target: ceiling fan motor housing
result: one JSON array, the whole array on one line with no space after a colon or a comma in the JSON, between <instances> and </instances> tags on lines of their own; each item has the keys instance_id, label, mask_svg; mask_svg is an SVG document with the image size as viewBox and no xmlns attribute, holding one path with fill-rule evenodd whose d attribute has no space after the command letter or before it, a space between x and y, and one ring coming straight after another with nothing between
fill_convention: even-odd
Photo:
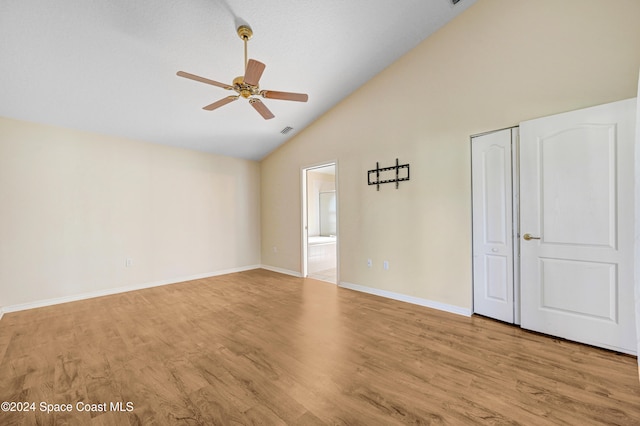
<instances>
[{"instance_id":1,"label":"ceiling fan motor housing","mask_svg":"<svg viewBox=\"0 0 640 426\"><path fill-rule=\"evenodd\" d=\"M233 81L234 90L238 93L244 98L248 98L253 95L259 95L259 90L258 86L254 86L244 83L244 76L237 76Z\"/></svg>"}]
</instances>

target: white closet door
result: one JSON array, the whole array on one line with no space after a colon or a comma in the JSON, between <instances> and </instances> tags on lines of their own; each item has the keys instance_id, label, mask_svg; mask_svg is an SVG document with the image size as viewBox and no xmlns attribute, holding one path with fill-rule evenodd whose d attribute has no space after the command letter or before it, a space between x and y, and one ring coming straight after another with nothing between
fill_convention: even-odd
<instances>
[{"instance_id":1,"label":"white closet door","mask_svg":"<svg viewBox=\"0 0 640 426\"><path fill-rule=\"evenodd\" d=\"M471 138L472 140L473 227L473 262L474 312L483 315L511 323L514 323L514 274L512 225L513 221L512 206L512 171L511 128Z\"/></svg>"},{"instance_id":2,"label":"white closet door","mask_svg":"<svg viewBox=\"0 0 640 426\"><path fill-rule=\"evenodd\" d=\"M633 168L636 100L632 99L524 122L520 126L521 295L522 327L572 340L629 353L636 352L633 297L634 265L633 247L634 193Z\"/></svg>"}]
</instances>

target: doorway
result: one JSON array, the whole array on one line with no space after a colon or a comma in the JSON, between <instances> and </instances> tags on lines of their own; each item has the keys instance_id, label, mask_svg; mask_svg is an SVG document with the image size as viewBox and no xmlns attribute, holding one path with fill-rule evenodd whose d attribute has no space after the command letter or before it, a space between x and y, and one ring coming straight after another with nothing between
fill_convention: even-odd
<instances>
[{"instance_id":1,"label":"doorway","mask_svg":"<svg viewBox=\"0 0 640 426\"><path fill-rule=\"evenodd\" d=\"M336 163L327 163L306 168L302 172L303 228L302 232L303 242L303 276L337 284L338 280L338 199L336 179Z\"/></svg>"},{"instance_id":2,"label":"doorway","mask_svg":"<svg viewBox=\"0 0 640 426\"><path fill-rule=\"evenodd\" d=\"M472 137L473 251L473 309L475 313L512 323L519 323L522 328L625 353L636 354L633 296L633 222L634 208L632 202L633 184L633 144L635 125L635 100L631 99L522 122L514 138L515 128Z\"/></svg>"}]
</instances>

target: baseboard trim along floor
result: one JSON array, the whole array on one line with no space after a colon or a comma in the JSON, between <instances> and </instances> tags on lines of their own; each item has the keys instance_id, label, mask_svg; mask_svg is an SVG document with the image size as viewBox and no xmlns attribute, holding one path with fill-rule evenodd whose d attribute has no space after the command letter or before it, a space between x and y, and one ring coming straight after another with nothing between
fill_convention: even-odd
<instances>
[{"instance_id":1,"label":"baseboard trim along floor","mask_svg":"<svg viewBox=\"0 0 640 426\"><path fill-rule=\"evenodd\" d=\"M261 268L260 264L247 266L188 276L178 277L170 279L125 286L116 287L55 298L39 300L15 305L5 306L0 309L0 320L4 313L8 313L49 306L77 301L143 289L179 283L194 280L212 277L251 270Z\"/></svg>"},{"instance_id":2,"label":"baseboard trim along floor","mask_svg":"<svg viewBox=\"0 0 640 426\"><path fill-rule=\"evenodd\" d=\"M260 268L263 269L273 272L275 272L295 277L300 278L302 277L302 274L299 272L286 269L267 265L261 265Z\"/></svg>"},{"instance_id":3,"label":"baseboard trim along floor","mask_svg":"<svg viewBox=\"0 0 640 426\"><path fill-rule=\"evenodd\" d=\"M470 309L460 307L430 300L415 297L389 291L383 290L346 282L340 282L339 286L345 288L370 294L405 302L422 306L469 317L472 313Z\"/></svg>"}]
</instances>

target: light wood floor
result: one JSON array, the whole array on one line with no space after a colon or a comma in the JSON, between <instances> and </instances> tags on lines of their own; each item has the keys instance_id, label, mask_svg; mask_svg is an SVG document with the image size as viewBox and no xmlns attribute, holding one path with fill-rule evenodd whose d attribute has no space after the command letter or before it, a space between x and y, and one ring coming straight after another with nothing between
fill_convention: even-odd
<instances>
[{"instance_id":1,"label":"light wood floor","mask_svg":"<svg viewBox=\"0 0 640 426\"><path fill-rule=\"evenodd\" d=\"M308 275L308 277L314 279L323 281L335 284L337 283L337 268L332 268L324 270L315 272Z\"/></svg>"},{"instance_id":2,"label":"light wood floor","mask_svg":"<svg viewBox=\"0 0 640 426\"><path fill-rule=\"evenodd\" d=\"M237 425L241 424L360 425L426 424L621 425L640 424L640 390L635 358L527 332L481 317L468 318L347 290L319 281L294 278L262 270L252 271L9 314L0 321L0 401L71 403L75 407L72 413L47 414L40 412L0 413L1 425L44 424L176 424ZM77 402L96 403L133 402L132 412L81 413L74 410Z\"/></svg>"}]
</instances>

